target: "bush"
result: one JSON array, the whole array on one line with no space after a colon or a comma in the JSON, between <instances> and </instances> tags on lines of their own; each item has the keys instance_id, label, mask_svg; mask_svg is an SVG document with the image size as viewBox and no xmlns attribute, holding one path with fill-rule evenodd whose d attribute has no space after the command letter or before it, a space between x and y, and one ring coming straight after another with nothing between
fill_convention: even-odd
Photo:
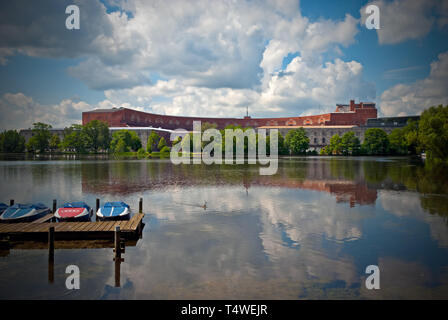
<instances>
[{"instance_id":1,"label":"bush","mask_svg":"<svg viewBox=\"0 0 448 320\"><path fill-rule=\"evenodd\" d=\"M160 151L160 153L169 153L170 152L170 148L168 146L164 146Z\"/></svg>"},{"instance_id":2,"label":"bush","mask_svg":"<svg viewBox=\"0 0 448 320\"><path fill-rule=\"evenodd\" d=\"M146 155L146 151L142 148L140 148L137 152L137 157L140 158L144 158Z\"/></svg>"}]
</instances>

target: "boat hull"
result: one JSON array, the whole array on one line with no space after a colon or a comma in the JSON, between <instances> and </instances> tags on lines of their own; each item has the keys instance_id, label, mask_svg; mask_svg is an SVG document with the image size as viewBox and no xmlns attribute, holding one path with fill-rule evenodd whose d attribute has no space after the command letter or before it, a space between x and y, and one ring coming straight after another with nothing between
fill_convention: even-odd
<instances>
[{"instance_id":1,"label":"boat hull","mask_svg":"<svg viewBox=\"0 0 448 320\"><path fill-rule=\"evenodd\" d=\"M96 214L97 220L103 221L108 220L112 221L121 220L129 220L131 212L130 207L124 204L123 205L111 206L106 204L106 205L100 208L99 209Z\"/></svg>"},{"instance_id":2,"label":"boat hull","mask_svg":"<svg viewBox=\"0 0 448 320\"><path fill-rule=\"evenodd\" d=\"M57 221L63 222L78 221L90 221L93 211L92 209L82 208L58 208L54 215Z\"/></svg>"},{"instance_id":3,"label":"boat hull","mask_svg":"<svg viewBox=\"0 0 448 320\"><path fill-rule=\"evenodd\" d=\"M27 213L22 216L14 217L4 217L5 214L8 213L8 208L0 217L0 222L3 223L13 223L30 222L34 221L46 215L47 214L51 213L51 210L48 208L44 209L40 209L40 210L33 209L31 210Z\"/></svg>"}]
</instances>

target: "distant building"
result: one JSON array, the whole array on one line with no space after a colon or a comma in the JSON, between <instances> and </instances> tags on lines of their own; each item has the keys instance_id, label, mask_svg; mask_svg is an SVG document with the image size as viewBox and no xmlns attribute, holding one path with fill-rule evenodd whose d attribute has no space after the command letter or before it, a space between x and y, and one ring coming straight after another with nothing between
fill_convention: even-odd
<instances>
[{"instance_id":1,"label":"distant building","mask_svg":"<svg viewBox=\"0 0 448 320\"><path fill-rule=\"evenodd\" d=\"M229 125L239 125L243 127L264 128L268 130L277 128L284 136L290 129L304 128L310 140L310 149L319 150L328 144L332 136L336 134L341 136L351 130L363 143L365 130L372 127L379 127L389 133L395 128L405 126L409 120L418 120L420 116L392 117L378 118L375 103L367 102L361 102L357 105L352 99L349 104L337 104L334 112L325 114L296 117L264 118L251 118L248 114L243 118L226 118L192 117L161 115L124 108L100 109L82 113L82 120L83 126L94 119L106 122L112 131L123 129L135 131L139 136L142 142L143 148L146 148L147 139L151 131L155 131L166 139L167 143L170 143L170 132L175 129L193 130L193 121L209 122L216 125L217 129L223 129ZM29 129L20 132L28 141L33 132ZM64 129L51 129L52 133L57 133L63 140Z\"/></svg>"},{"instance_id":2,"label":"distant building","mask_svg":"<svg viewBox=\"0 0 448 320\"><path fill-rule=\"evenodd\" d=\"M93 120L100 120L105 122L111 127L158 127L171 130L181 128L188 130L192 130L193 121L198 121L211 123L216 125L218 129L223 129L228 125L239 125L243 127L282 126L324 126L347 125L355 125L360 126L366 124L368 119L377 118L377 110L374 103L363 103L355 104L354 100L351 100L349 105L337 105L335 112L317 115L294 117L266 118L253 118L246 116L243 118L220 118L198 117L192 117L161 115L133 110L125 108L99 109L82 113L83 125Z\"/></svg>"}]
</instances>

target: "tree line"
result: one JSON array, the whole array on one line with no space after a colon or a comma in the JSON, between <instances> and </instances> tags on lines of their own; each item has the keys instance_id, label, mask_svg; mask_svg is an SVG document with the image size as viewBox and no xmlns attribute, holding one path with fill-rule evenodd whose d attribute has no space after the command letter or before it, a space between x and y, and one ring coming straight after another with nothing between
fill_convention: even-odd
<instances>
[{"instance_id":1,"label":"tree line","mask_svg":"<svg viewBox=\"0 0 448 320\"><path fill-rule=\"evenodd\" d=\"M278 146L278 155L288 155L292 154L296 155L317 154L313 151L309 151L309 139L306 135L306 131L302 128L291 130L284 136L279 132L277 132ZM221 151L225 154L226 144L226 130L240 130L244 133L248 130L254 129L250 127L242 127L239 125L229 125L219 131L221 138ZM182 143L182 149L185 150L187 146L186 144L184 148L184 144L188 143L190 144L188 148L192 153L193 149L193 133L189 133L189 139L179 137L173 141L173 146L178 143ZM201 133L208 129L217 129L216 124L206 122L201 124ZM270 134L267 134L262 138L265 139L266 149L266 154L270 155ZM242 143L244 147L244 154L247 155L249 147L249 140L247 137ZM257 133L255 133L255 144L258 149L259 140L263 137ZM234 135L233 140L233 154L236 154L237 143L237 139ZM201 141L201 151L208 144L214 140L209 141Z\"/></svg>"},{"instance_id":2,"label":"tree line","mask_svg":"<svg viewBox=\"0 0 448 320\"><path fill-rule=\"evenodd\" d=\"M413 155L425 152L428 159L438 162L448 160L448 106L438 105L440 106L427 108L422 114L419 121L410 120L405 127L395 129L389 134L379 128L370 128L365 131L364 140L362 144L353 132L347 132L341 137L337 135L332 136L330 140L330 144L321 150L321 154L334 155Z\"/></svg>"},{"instance_id":3,"label":"tree line","mask_svg":"<svg viewBox=\"0 0 448 320\"><path fill-rule=\"evenodd\" d=\"M9 153L17 153L26 151L35 153L56 152L90 153L107 152L115 153L138 152L142 155L146 152L142 147L142 143L138 135L133 131L124 129L115 131L111 134L106 123L98 120L94 120L84 125L75 124L64 129L62 141L57 133L52 134L50 130L53 126L39 122L33 124L32 135L27 143L25 143L25 138L19 134L16 130L10 130L0 133L0 152ZM159 136L156 132L152 131L148 140L148 153L160 151L169 152L169 147L167 146L164 138ZM155 140L158 143L154 146Z\"/></svg>"},{"instance_id":4,"label":"tree line","mask_svg":"<svg viewBox=\"0 0 448 320\"><path fill-rule=\"evenodd\" d=\"M409 121L405 127L395 129L389 134L379 128L370 128L365 131L363 144L351 130L340 136L336 134L331 137L330 144L321 149L321 154L328 155L411 155L425 152L428 159L435 161L448 161L448 106L439 105L427 109L422 113L419 121ZM33 124L32 135L28 142L15 130L3 131L0 135L0 152L8 153L25 152L44 152L67 151L79 153L95 152L108 152L115 153L138 152L139 156L149 153L168 153L170 149L165 139L153 131L148 138L146 150L142 149L141 140L135 132L125 129L116 131L111 135L106 122L95 120L85 125L74 125L64 129L63 140L56 134L51 134L51 125L39 122ZM313 154L309 149L309 140L303 127L289 131L284 137L278 132L278 155L296 155ZM225 129L240 129L244 131L250 129L231 125L220 131L222 136L223 150L225 150ZM216 124L202 123L202 131L211 128L216 128ZM269 155L270 136L266 136L266 149ZM246 138L244 143L245 153L248 148L248 142ZM179 138L173 144L184 141ZM190 139L190 151L194 140ZM259 136L257 133L256 138L258 143Z\"/></svg>"}]
</instances>

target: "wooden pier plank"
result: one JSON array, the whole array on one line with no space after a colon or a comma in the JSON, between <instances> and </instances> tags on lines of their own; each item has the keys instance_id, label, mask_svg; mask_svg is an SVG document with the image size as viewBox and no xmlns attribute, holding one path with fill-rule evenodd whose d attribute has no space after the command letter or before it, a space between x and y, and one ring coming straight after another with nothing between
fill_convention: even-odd
<instances>
[{"instance_id":1,"label":"wooden pier plank","mask_svg":"<svg viewBox=\"0 0 448 320\"><path fill-rule=\"evenodd\" d=\"M51 214L48 214L43 217L32 222L30 223L42 223L46 222L51 219L54 218L54 214L50 213Z\"/></svg>"},{"instance_id":2,"label":"wooden pier plank","mask_svg":"<svg viewBox=\"0 0 448 320\"><path fill-rule=\"evenodd\" d=\"M132 233L136 234L138 232L138 228L145 214L136 214L129 220L107 221L85 222L49 222L51 217L49 214L41 219L39 223L35 222L23 223L0 223L0 236L11 235L16 239L21 238L31 240L39 238L41 242L45 237L50 227L54 227L55 236L57 241L58 238L57 233L61 234L61 240L66 239L84 240L91 239L95 239L95 237L104 238L113 237L114 231L116 226L119 226L121 230L127 233L126 237L133 237Z\"/></svg>"},{"instance_id":3,"label":"wooden pier plank","mask_svg":"<svg viewBox=\"0 0 448 320\"><path fill-rule=\"evenodd\" d=\"M144 214L139 214L135 216L134 215L133 220L130 226L130 230L133 231L131 230L136 230L138 226L141 222L144 217Z\"/></svg>"}]
</instances>

